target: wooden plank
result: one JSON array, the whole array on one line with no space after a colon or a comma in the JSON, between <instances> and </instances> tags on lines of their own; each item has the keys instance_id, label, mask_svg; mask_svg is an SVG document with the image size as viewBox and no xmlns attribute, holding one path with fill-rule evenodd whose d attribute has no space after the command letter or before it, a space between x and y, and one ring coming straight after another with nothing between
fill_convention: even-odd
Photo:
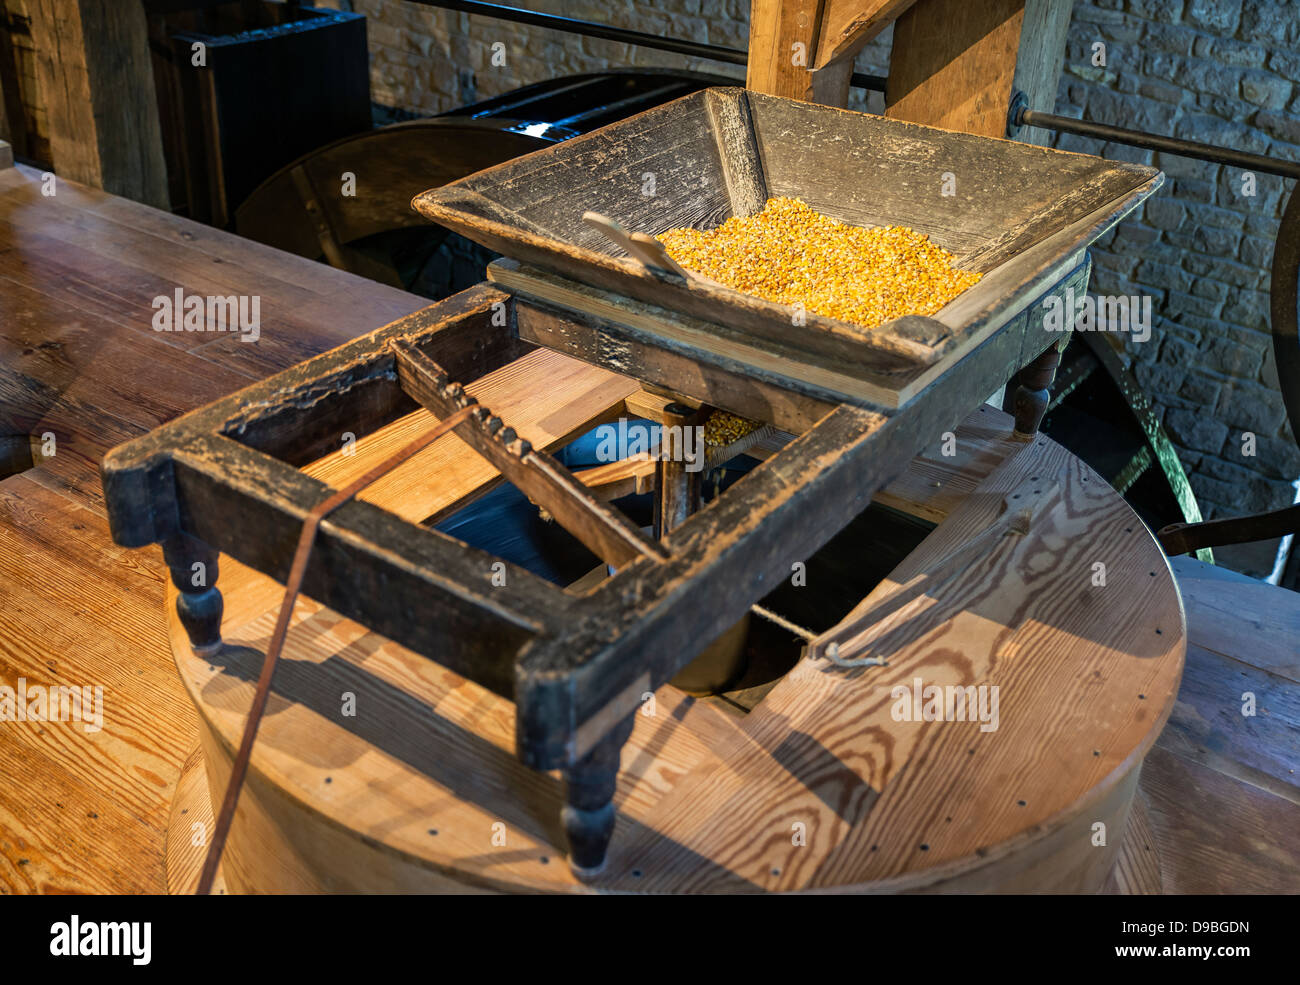
<instances>
[{"instance_id":1,"label":"wooden plank","mask_svg":"<svg viewBox=\"0 0 1300 985\"><path fill-rule=\"evenodd\" d=\"M1147 755L1140 784L1148 799L1151 826L1160 854L1164 891L1173 894L1210 894L1237 893L1293 895L1300 892L1300 848L1293 833L1300 827L1300 806L1205 766L1188 761L1158 746Z\"/></svg>"},{"instance_id":2,"label":"wooden plank","mask_svg":"<svg viewBox=\"0 0 1300 985\"><path fill-rule=\"evenodd\" d=\"M813 65L816 70L842 60L852 61L859 51L907 10L915 0L824 0L823 5Z\"/></svg>"},{"instance_id":3,"label":"wooden plank","mask_svg":"<svg viewBox=\"0 0 1300 985\"><path fill-rule=\"evenodd\" d=\"M961 0L920 0L897 19L886 93L886 116L991 137L1005 137L1013 91L1024 91L1031 108L1050 111L1054 105L1073 0L988 0L978 4ZM1026 135L1025 141L1045 145L1046 137ZM960 166L956 171L959 183L962 179Z\"/></svg>"},{"instance_id":4,"label":"wooden plank","mask_svg":"<svg viewBox=\"0 0 1300 985\"><path fill-rule=\"evenodd\" d=\"M567 598L562 590L522 568L434 531L409 525L370 503L353 499L331 513L320 526L302 584L303 593L470 678L496 693L510 697L515 688L514 654L534 633L553 631L555 622L564 618ZM291 560L281 545L294 542L311 507L325 499L329 488L295 468L260 455L220 435L197 435L171 454L180 529L215 549L284 582ZM110 492L110 516L121 504ZM242 477L237 487L229 482L232 474ZM237 529L227 520L229 516L239 516Z\"/></svg>"},{"instance_id":5,"label":"wooden plank","mask_svg":"<svg viewBox=\"0 0 1300 985\"><path fill-rule=\"evenodd\" d=\"M1163 880L1156 840L1151 830L1148 808L1145 795L1139 790L1133 799L1118 858L1102 893L1113 895L1160 895L1163 891Z\"/></svg>"},{"instance_id":6,"label":"wooden plank","mask_svg":"<svg viewBox=\"0 0 1300 985\"><path fill-rule=\"evenodd\" d=\"M1300 780L1295 771L1300 764L1300 689L1295 682L1194 645L1190 645L1177 704L1159 746L1188 761L1204 765L1244 783L1248 783L1300 806ZM1189 632L1200 606L1189 605Z\"/></svg>"},{"instance_id":7,"label":"wooden plank","mask_svg":"<svg viewBox=\"0 0 1300 985\"><path fill-rule=\"evenodd\" d=\"M751 5L746 88L764 93L842 107L846 105L854 58L864 45L896 19L914 0L755 0Z\"/></svg>"},{"instance_id":8,"label":"wooden plank","mask_svg":"<svg viewBox=\"0 0 1300 985\"><path fill-rule=\"evenodd\" d=\"M1190 558L1176 558L1172 562L1188 612L1189 639L1202 648L1294 682L1300 682L1300 597L1293 592L1251 579L1245 581L1224 579L1219 569Z\"/></svg>"},{"instance_id":9,"label":"wooden plank","mask_svg":"<svg viewBox=\"0 0 1300 985\"><path fill-rule=\"evenodd\" d=\"M194 713L178 684L159 621L164 576L157 552L141 554L112 546L102 518L24 477L0 480L0 682L13 689L21 677L27 684L102 687L102 728L94 732L77 722L6 722L0 750L0 770L8 781L0 787L0 888L19 892L108 893L163 892L162 848L170 793L194 728Z\"/></svg>"},{"instance_id":10,"label":"wooden plank","mask_svg":"<svg viewBox=\"0 0 1300 985\"><path fill-rule=\"evenodd\" d=\"M898 19L895 28L886 93L886 115L892 118L992 137L1004 137L1025 12L1025 0L988 0L979 4L962 0L920 0Z\"/></svg>"},{"instance_id":11,"label":"wooden plank","mask_svg":"<svg viewBox=\"0 0 1300 985\"><path fill-rule=\"evenodd\" d=\"M466 391L510 423L532 446L550 451L621 413L624 399L638 390L636 382L545 349L537 349L466 385ZM364 490L358 497L414 522L435 522L498 484L502 475L483 457L455 436L434 444ZM338 489L430 428L436 419L422 408L357 441L350 455L341 449L304 467L304 471Z\"/></svg>"},{"instance_id":12,"label":"wooden plank","mask_svg":"<svg viewBox=\"0 0 1300 985\"><path fill-rule=\"evenodd\" d=\"M875 502L934 523L940 523L972 493L998 463L1022 446L1023 442L1012 437L1013 422L1011 416L983 403L952 433L952 437L942 436L916 456L905 471L874 495Z\"/></svg>"},{"instance_id":13,"label":"wooden plank","mask_svg":"<svg viewBox=\"0 0 1300 985\"><path fill-rule=\"evenodd\" d=\"M1065 63L1065 46L1075 0L1026 0L1011 90L1025 94L1028 109L1050 113L1054 111L1062 68ZM1048 146L1053 137L1050 131L1024 127L1015 139L1040 146Z\"/></svg>"},{"instance_id":14,"label":"wooden plank","mask_svg":"<svg viewBox=\"0 0 1300 985\"><path fill-rule=\"evenodd\" d=\"M214 821L201 747L196 744L182 766L169 818L166 842L166 865L167 893L174 895L194 895L198 888L199 879ZM226 891L222 873L219 867L210 895L224 895Z\"/></svg>"},{"instance_id":15,"label":"wooden plank","mask_svg":"<svg viewBox=\"0 0 1300 985\"><path fill-rule=\"evenodd\" d=\"M746 88L774 95L809 101L825 101L832 105L844 105L847 97L847 78L834 80L833 93L822 92L823 99L819 100L812 72L824 0L751 0ZM844 75L844 64L832 69L832 75ZM844 99L837 99L841 85L844 89Z\"/></svg>"},{"instance_id":16,"label":"wooden plank","mask_svg":"<svg viewBox=\"0 0 1300 985\"><path fill-rule=\"evenodd\" d=\"M97 0L28 0L33 41L38 53L37 70L44 101L55 168L61 176L164 209L168 207L167 181L144 10L141 4L110 4Z\"/></svg>"}]
</instances>

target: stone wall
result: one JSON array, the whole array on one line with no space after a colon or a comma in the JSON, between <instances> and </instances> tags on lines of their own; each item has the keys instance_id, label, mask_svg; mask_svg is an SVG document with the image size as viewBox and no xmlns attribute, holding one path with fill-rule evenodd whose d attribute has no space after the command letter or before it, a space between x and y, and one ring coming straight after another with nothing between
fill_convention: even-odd
<instances>
[{"instance_id":1,"label":"stone wall","mask_svg":"<svg viewBox=\"0 0 1300 985\"><path fill-rule=\"evenodd\" d=\"M1166 186L1138 213L1097 244L1093 290L1100 294L1150 294L1155 298L1156 324L1147 344L1128 343L1137 377L1156 402L1166 429L1177 446L1203 511L1211 517L1280 508L1293 502L1300 455L1285 419L1269 332L1269 276L1274 239L1288 190L1283 179L1264 175L1249 177L1237 169L1062 134L1055 146L1158 166L1169 176ZM1075 5L1056 113L1195 140L1300 162L1300 5L1227 0L1101 0ZM1104 45L1104 66L1097 63L1098 43Z\"/></svg>"},{"instance_id":2,"label":"stone wall","mask_svg":"<svg viewBox=\"0 0 1300 985\"><path fill-rule=\"evenodd\" d=\"M1056 147L1159 166L1170 179L1158 195L1096 246L1093 292L1106 295L1152 295L1156 321L1149 342L1127 340L1136 375L1153 400L1182 458L1207 517L1278 508L1293 502L1300 459L1280 398L1269 333L1269 268L1276 228L1288 192L1282 179L1259 174L1249 180L1239 170L1062 134L1053 141ZM1056 113L1192 139L1300 161L1300 4L1229 0L1099 0L1075 5ZM434 113L561 74L630 66L687 68L743 79L743 68L388 0L337 0L368 16L373 95L376 102L422 114ZM663 0L654 4L617 0L528 0L528 8L740 49L747 47L748 0ZM857 71L886 74L891 32L886 32L858 56ZM1271 568L1270 548L1234 556L1234 565L1259 574ZM854 90L852 109L881 111L881 96ZM493 46L499 41L505 64L492 65Z\"/></svg>"}]
</instances>

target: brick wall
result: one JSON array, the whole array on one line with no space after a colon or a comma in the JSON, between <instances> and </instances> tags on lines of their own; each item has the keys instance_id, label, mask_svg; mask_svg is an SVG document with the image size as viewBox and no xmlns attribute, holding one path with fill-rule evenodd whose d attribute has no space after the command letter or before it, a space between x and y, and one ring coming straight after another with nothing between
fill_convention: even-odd
<instances>
[{"instance_id":1,"label":"brick wall","mask_svg":"<svg viewBox=\"0 0 1300 985\"><path fill-rule=\"evenodd\" d=\"M1093 290L1097 294L1153 296L1156 324L1147 343L1128 342L1136 376L1151 396L1179 452L1207 517L1279 508L1293 501L1300 459L1280 398L1269 333L1268 294L1272 246L1286 194L1283 179L1258 174L1250 196L1239 170L1062 134L1053 141L1056 147L1158 166L1168 174L1167 184L1144 208L1096 245ZM1300 4L1215 0L1098 0L1075 5L1056 113L1300 160ZM743 68L387 0L350 0L352 8L369 17L373 99L384 105L430 114L558 75L627 66L685 68L743 78ZM527 0L530 9L742 49L747 46L748 0ZM856 70L885 75L892 32L887 32L861 52ZM1259 575L1272 567L1266 548L1229 562ZM850 108L880 112L881 96L854 90ZM504 43L505 65L491 65L494 43ZM1242 435L1254 434L1254 455Z\"/></svg>"}]
</instances>

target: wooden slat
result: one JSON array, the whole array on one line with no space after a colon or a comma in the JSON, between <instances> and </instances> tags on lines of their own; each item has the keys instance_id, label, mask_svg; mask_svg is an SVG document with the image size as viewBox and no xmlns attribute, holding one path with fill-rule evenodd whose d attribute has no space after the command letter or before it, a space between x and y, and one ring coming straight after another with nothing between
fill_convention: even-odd
<instances>
[{"instance_id":1,"label":"wooden slat","mask_svg":"<svg viewBox=\"0 0 1300 985\"><path fill-rule=\"evenodd\" d=\"M1062 68L1065 62L1065 46L1075 0L1025 0L1023 17L1012 85L1013 92L1024 92L1028 109L1050 113L1054 111ZM1050 131L1033 128L1023 128L1016 138L1021 141L1042 146L1049 146L1053 136Z\"/></svg>"},{"instance_id":2,"label":"wooden slat","mask_svg":"<svg viewBox=\"0 0 1300 985\"><path fill-rule=\"evenodd\" d=\"M465 390L500 416L536 447L551 450L621 413L624 399L639 389L634 381L545 349L538 349L467 385ZM359 497L416 523L443 517L499 483L501 474L480 455L455 436L439 441L363 491ZM308 474L338 488L412 440L437 420L426 410L418 410L358 441L351 456L340 450L303 468Z\"/></svg>"},{"instance_id":3,"label":"wooden slat","mask_svg":"<svg viewBox=\"0 0 1300 985\"><path fill-rule=\"evenodd\" d=\"M619 566L644 557L661 558L667 554L659 544L646 538L622 513L596 499L566 468L544 451L535 448L482 404L454 430L459 437L493 464L501 474L593 552L608 563ZM399 340L391 343L403 389L439 417L446 417L467 406L472 400L441 366L409 342Z\"/></svg>"},{"instance_id":4,"label":"wooden slat","mask_svg":"<svg viewBox=\"0 0 1300 985\"><path fill-rule=\"evenodd\" d=\"M81 723L5 723L0 765L7 782L0 786L0 888L21 892L161 892L164 888L161 849L171 788L194 730L194 712L177 683L159 621L165 576L158 551L139 553L112 547L103 518L19 475L0 482L0 683L13 688L21 677L31 684L103 687L103 729L88 733Z\"/></svg>"},{"instance_id":5,"label":"wooden slat","mask_svg":"<svg viewBox=\"0 0 1300 985\"><path fill-rule=\"evenodd\" d=\"M871 40L891 24L912 5L915 0L825 0L822 5L821 21L813 63L816 70L845 59L851 62L856 54Z\"/></svg>"},{"instance_id":6,"label":"wooden slat","mask_svg":"<svg viewBox=\"0 0 1300 985\"><path fill-rule=\"evenodd\" d=\"M1126 895L1157 895L1163 892L1163 880L1156 840L1151 830L1145 795L1139 790L1132 802L1118 858L1103 890L1105 894Z\"/></svg>"},{"instance_id":7,"label":"wooden slat","mask_svg":"<svg viewBox=\"0 0 1300 985\"><path fill-rule=\"evenodd\" d=\"M977 4L962 0L921 0L897 18L886 95L886 116L991 137L1005 137L1013 91L1024 91L1031 108L1049 111L1054 106L1073 0L986 0ZM1041 131L1025 131L1026 142L1046 144ZM961 167L954 172L961 183Z\"/></svg>"},{"instance_id":8,"label":"wooden slat","mask_svg":"<svg viewBox=\"0 0 1300 985\"><path fill-rule=\"evenodd\" d=\"M1260 788L1292 802L1300 812L1300 779L1294 771L1300 766L1300 688L1296 682L1191 644L1175 709L1160 740L1160 746L1186 760L1208 766L1225 775ZM1205 609L1193 608L1199 620Z\"/></svg>"},{"instance_id":9,"label":"wooden slat","mask_svg":"<svg viewBox=\"0 0 1300 985\"><path fill-rule=\"evenodd\" d=\"M1188 611L1188 638L1202 648L1251 665L1295 683L1300 682L1300 595L1251 579L1224 579L1222 570L1193 559L1180 557L1171 561Z\"/></svg>"},{"instance_id":10,"label":"wooden slat","mask_svg":"<svg viewBox=\"0 0 1300 985\"><path fill-rule=\"evenodd\" d=\"M942 522L1006 456L1019 448L1022 443L1012 438L1008 415L982 404L952 436L952 442L943 437L919 454L900 476L878 492L874 498L875 502L934 523ZM951 447L953 455L944 455L944 449Z\"/></svg>"}]
</instances>

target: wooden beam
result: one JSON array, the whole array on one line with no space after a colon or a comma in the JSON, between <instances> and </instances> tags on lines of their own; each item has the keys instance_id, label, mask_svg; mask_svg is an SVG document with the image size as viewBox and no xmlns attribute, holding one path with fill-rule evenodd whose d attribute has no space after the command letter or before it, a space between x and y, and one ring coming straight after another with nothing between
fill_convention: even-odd
<instances>
[{"instance_id":1,"label":"wooden beam","mask_svg":"<svg viewBox=\"0 0 1300 985\"><path fill-rule=\"evenodd\" d=\"M886 116L985 136L1004 137L1012 94L1017 87L1025 91L1032 108L1047 109L1053 107L1073 0L985 0L976 4L966 0L920 0L897 20L886 95Z\"/></svg>"},{"instance_id":2,"label":"wooden beam","mask_svg":"<svg viewBox=\"0 0 1300 985\"><path fill-rule=\"evenodd\" d=\"M122 3L109 0L28 0L33 41L38 53L37 77L46 112L54 167L58 174L149 205L168 208L167 182L144 10L140 3Z\"/></svg>"},{"instance_id":3,"label":"wooden beam","mask_svg":"<svg viewBox=\"0 0 1300 985\"><path fill-rule=\"evenodd\" d=\"M874 36L886 27L913 0L752 0L746 87L763 93L845 107L855 54Z\"/></svg>"},{"instance_id":4,"label":"wooden beam","mask_svg":"<svg viewBox=\"0 0 1300 985\"><path fill-rule=\"evenodd\" d=\"M494 466L505 477L598 556L617 567L642 557L664 558L667 552L656 543L648 540L623 514L592 496L583 484L549 454L534 447L481 405L473 415L455 427L455 433ZM395 355L402 387L436 417L443 418L477 402L436 363L408 341L398 340L389 343Z\"/></svg>"},{"instance_id":5,"label":"wooden beam","mask_svg":"<svg viewBox=\"0 0 1300 985\"><path fill-rule=\"evenodd\" d=\"M815 70L846 59L851 62L867 43L891 24L913 4L916 0L827 0L823 4L821 23L813 64Z\"/></svg>"}]
</instances>

